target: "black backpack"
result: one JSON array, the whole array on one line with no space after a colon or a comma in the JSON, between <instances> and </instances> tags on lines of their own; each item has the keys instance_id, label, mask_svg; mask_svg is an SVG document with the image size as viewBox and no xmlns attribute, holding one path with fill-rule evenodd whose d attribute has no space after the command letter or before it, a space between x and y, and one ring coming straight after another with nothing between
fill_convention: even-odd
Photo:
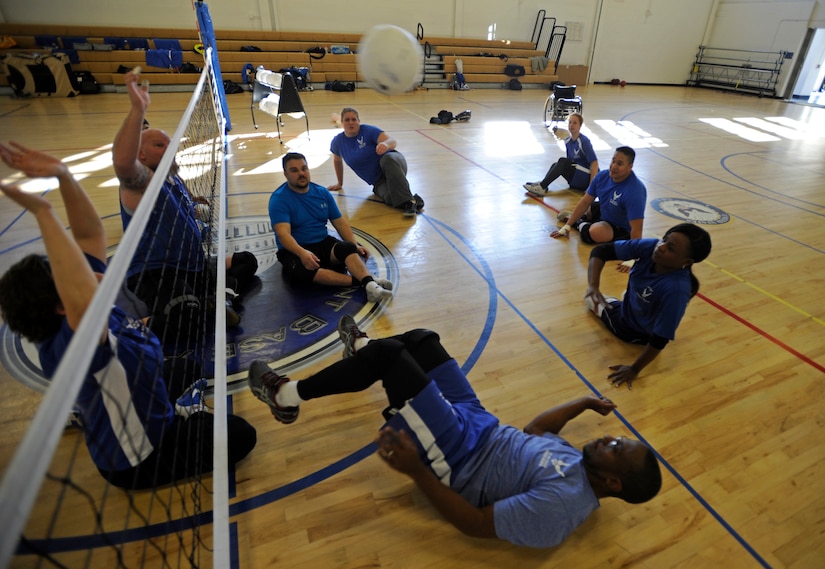
<instances>
[{"instance_id":1,"label":"black backpack","mask_svg":"<svg viewBox=\"0 0 825 569\"><path fill-rule=\"evenodd\" d=\"M232 94L241 93L245 91L241 86L234 82L230 80L224 80L223 85L224 83L224 90L225 94Z\"/></svg>"},{"instance_id":2,"label":"black backpack","mask_svg":"<svg viewBox=\"0 0 825 569\"><path fill-rule=\"evenodd\" d=\"M515 90L519 91L523 88L521 83L518 79L514 78L507 83L508 88L511 90Z\"/></svg>"},{"instance_id":3,"label":"black backpack","mask_svg":"<svg viewBox=\"0 0 825 569\"><path fill-rule=\"evenodd\" d=\"M102 89L90 71L76 71L75 74L76 79L79 86L79 92L82 94L98 94Z\"/></svg>"}]
</instances>

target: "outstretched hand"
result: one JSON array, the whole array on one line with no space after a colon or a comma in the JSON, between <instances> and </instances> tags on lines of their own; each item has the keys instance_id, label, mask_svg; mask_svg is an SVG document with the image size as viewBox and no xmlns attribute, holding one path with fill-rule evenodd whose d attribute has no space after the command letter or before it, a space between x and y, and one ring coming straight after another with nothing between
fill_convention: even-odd
<instances>
[{"instance_id":1,"label":"outstretched hand","mask_svg":"<svg viewBox=\"0 0 825 569\"><path fill-rule=\"evenodd\" d=\"M380 430L375 442L379 445L378 455L392 468L402 473L412 476L417 470L425 467L419 456L417 448L411 437L403 430L397 431L392 428L387 426Z\"/></svg>"},{"instance_id":2,"label":"outstretched hand","mask_svg":"<svg viewBox=\"0 0 825 569\"><path fill-rule=\"evenodd\" d=\"M145 113L148 108L150 103L149 86L148 81L144 81L140 86L138 83L140 76L140 68L136 67L124 76L124 81L133 107L135 107Z\"/></svg>"},{"instance_id":3,"label":"outstretched hand","mask_svg":"<svg viewBox=\"0 0 825 569\"><path fill-rule=\"evenodd\" d=\"M0 143L0 158L8 166L21 172L31 178L38 178L64 175L69 170L61 160L37 150L30 149L13 141L7 145Z\"/></svg>"},{"instance_id":4,"label":"outstretched hand","mask_svg":"<svg viewBox=\"0 0 825 569\"><path fill-rule=\"evenodd\" d=\"M36 215L37 213L45 208L51 208L50 202L40 195L31 193L24 192L19 186L13 185L8 185L0 183L0 190L8 197L16 203Z\"/></svg>"},{"instance_id":5,"label":"outstretched hand","mask_svg":"<svg viewBox=\"0 0 825 569\"><path fill-rule=\"evenodd\" d=\"M612 382L613 386L618 387L625 383L627 384L629 390L632 389L632 383L638 374L631 366L623 365L613 365L609 368L614 371L608 375L608 379Z\"/></svg>"}]
</instances>

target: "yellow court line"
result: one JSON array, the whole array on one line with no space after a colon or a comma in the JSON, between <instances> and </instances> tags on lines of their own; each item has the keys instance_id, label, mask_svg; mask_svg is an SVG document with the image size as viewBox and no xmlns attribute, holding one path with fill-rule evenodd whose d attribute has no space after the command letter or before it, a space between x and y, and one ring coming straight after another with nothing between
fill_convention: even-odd
<instances>
[{"instance_id":1,"label":"yellow court line","mask_svg":"<svg viewBox=\"0 0 825 569\"><path fill-rule=\"evenodd\" d=\"M821 319L782 299L760 287L709 261L705 260L704 262L715 269L751 288L774 301L779 303L805 317L810 319L821 326L825 327L825 320Z\"/></svg>"}]
</instances>

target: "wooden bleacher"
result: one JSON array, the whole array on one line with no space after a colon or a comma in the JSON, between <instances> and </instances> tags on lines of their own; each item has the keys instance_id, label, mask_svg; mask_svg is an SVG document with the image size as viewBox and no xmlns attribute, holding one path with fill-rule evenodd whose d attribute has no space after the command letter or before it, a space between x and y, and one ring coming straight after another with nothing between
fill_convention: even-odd
<instances>
[{"instance_id":1,"label":"wooden bleacher","mask_svg":"<svg viewBox=\"0 0 825 569\"><path fill-rule=\"evenodd\" d=\"M322 59L312 59L306 50L315 47L328 48L333 45L344 45L356 52L360 38L360 34L316 32L275 32L244 30L216 30L216 41L223 78L241 84L244 65L250 63L255 68L261 66L274 71L290 67L306 67L310 69L309 82L317 87L335 80L343 82L361 82L354 53L346 54L327 53ZM543 71L532 71L532 58L543 56L530 42L510 42L456 38L425 38L432 52L427 66L437 72L429 72L426 80L429 87L448 85L456 71L455 59L462 58L465 78L469 85L502 85L511 79L503 73L506 63L523 65L527 73L518 79L524 84L548 85L559 78L553 74L554 63L550 62ZM103 44L106 37L146 39L152 49L155 38L176 39L180 42L184 61L202 67L202 56L193 50L199 39L195 29L146 28L13 24L0 24L0 35L9 35L18 43L14 48L0 49L0 54L13 51L49 53L50 49L39 47L35 39L37 35L51 35L59 37L85 37L90 45ZM111 51L75 51L79 62L72 65L74 70L91 72L99 84L112 86L123 85L123 68L143 67L143 76L155 85L192 85L198 81L198 73L181 73L175 70L146 66L145 52L116 49ZM255 45L262 51L248 52L240 48ZM0 84L8 84L4 78Z\"/></svg>"}]
</instances>

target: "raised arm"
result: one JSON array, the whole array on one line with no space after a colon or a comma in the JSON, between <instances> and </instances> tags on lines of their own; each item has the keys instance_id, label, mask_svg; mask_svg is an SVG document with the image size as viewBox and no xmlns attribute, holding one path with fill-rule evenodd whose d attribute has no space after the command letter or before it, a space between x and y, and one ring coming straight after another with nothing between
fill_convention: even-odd
<instances>
[{"instance_id":1,"label":"raised arm","mask_svg":"<svg viewBox=\"0 0 825 569\"><path fill-rule=\"evenodd\" d=\"M68 167L59 159L39 151L30 149L12 141L8 146L0 144L0 156L7 165L20 171L30 178L40 178L57 177L59 184L59 190L65 206L68 222L74 239L83 251L105 262L106 258L106 238L103 224L96 211L89 197L71 173Z\"/></svg>"},{"instance_id":2,"label":"raised arm","mask_svg":"<svg viewBox=\"0 0 825 569\"><path fill-rule=\"evenodd\" d=\"M130 100L130 109L115 137L112 151L114 169L123 189L142 193L148 185L153 171L141 163L139 157L144 115L150 103L148 85L138 85L139 74L132 70L124 76L124 80Z\"/></svg>"},{"instance_id":3,"label":"raised arm","mask_svg":"<svg viewBox=\"0 0 825 569\"><path fill-rule=\"evenodd\" d=\"M49 260L50 270L69 325L73 329L77 328L98 287L98 280L85 258L80 243L71 237L54 211L50 202L41 196L24 192L17 186L0 184L0 190L19 205L29 210L37 221ZM80 187L62 163L46 155L15 145L16 150L0 144L0 156L10 167L22 169L22 163L27 163L26 173L31 176L58 176L62 195L70 200L65 205L74 230L81 236L81 242L91 249L84 251L105 261L105 239L99 217Z\"/></svg>"},{"instance_id":4,"label":"raised arm","mask_svg":"<svg viewBox=\"0 0 825 569\"><path fill-rule=\"evenodd\" d=\"M524 429L525 434L540 435L547 433L558 434L568 422L587 410L591 410L603 415L607 415L615 409L616 405L611 401L602 397L590 395L554 407L542 413L532 420Z\"/></svg>"}]
</instances>

